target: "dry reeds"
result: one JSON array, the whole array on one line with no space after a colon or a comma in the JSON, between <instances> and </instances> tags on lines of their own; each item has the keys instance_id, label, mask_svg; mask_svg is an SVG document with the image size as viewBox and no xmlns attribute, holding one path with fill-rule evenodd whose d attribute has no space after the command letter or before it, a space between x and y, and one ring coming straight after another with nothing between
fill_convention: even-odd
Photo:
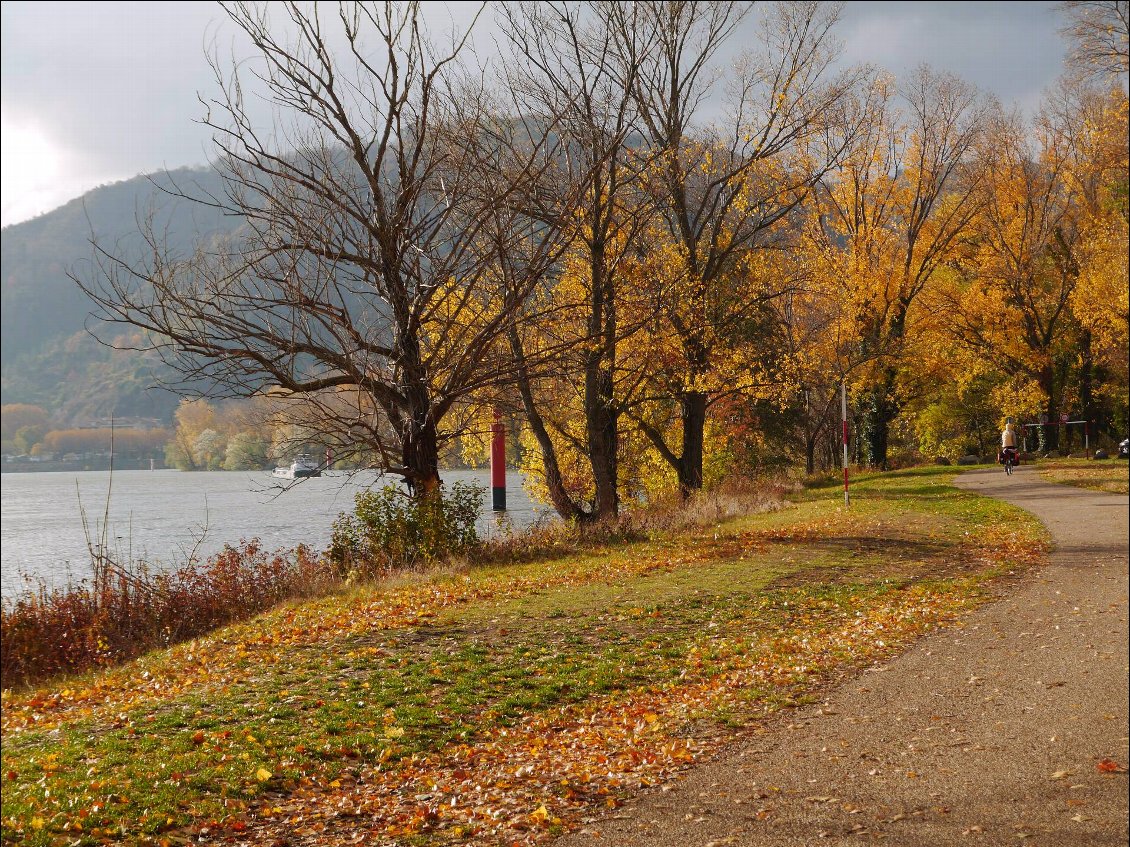
<instances>
[{"instance_id":1,"label":"dry reeds","mask_svg":"<svg viewBox=\"0 0 1130 847\"><path fill-rule=\"evenodd\" d=\"M300 545L295 551L267 553L256 539L226 548L200 565L191 562L173 571L153 573L143 562L122 566L98 547L93 555L94 577L54 589L41 586L0 606L0 667L4 687L21 686L63 674L75 673L124 661L149 650L192 638L234 621L247 619L287 599L323 594L336 582L313 553Z\"/></svg>"}]
</instances>

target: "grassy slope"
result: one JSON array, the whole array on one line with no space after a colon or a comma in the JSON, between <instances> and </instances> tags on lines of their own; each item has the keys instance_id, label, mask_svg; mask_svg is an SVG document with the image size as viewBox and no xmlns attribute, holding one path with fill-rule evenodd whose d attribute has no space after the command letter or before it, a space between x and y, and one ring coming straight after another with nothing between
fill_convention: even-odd
<instances>
[{"instance_id":1,"label":"grassy slope","mask_svg":"<svg viewBox=\"0 0 1130 847\"><path fill-rule=\"evenodd\" d=\"M898 650L921 633L951 621L987 597L986 583L1037 559L1045 541L1041 527L1022 511L949 488L949 469L924 469L859 480L850 511L833 488L808 492L789 508L685 535L531 563L412 576L343 596L286 608L119 668L36 691L3 694L3 840L30 844L114 840L173 844L201 831L271 839L281 833L331 843L366 834L430 844L533 839L569 827L597 805L615 805L627 792L666 780L778 709L810 699L820 687Z\"/></svg>"},{"instance_id":2,"label":"grassy slope","mask_svg":"<svg viewBox=\"0 0 1130 847\"><path fill-rule=\"evenodd\" d=\"M1042 479L1050 482L1113 493L1130 494L1130 470L1124 460L1114 460L1098 461L1081 459L1040 460L1038 465Z\"/></svg>"}]
</instances>

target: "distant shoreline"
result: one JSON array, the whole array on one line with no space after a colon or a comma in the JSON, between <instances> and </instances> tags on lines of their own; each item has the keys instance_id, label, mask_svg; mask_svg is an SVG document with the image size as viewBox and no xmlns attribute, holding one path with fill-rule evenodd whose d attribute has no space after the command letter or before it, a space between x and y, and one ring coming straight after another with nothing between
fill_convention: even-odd
<instances>
[{"instance_id":1,"label":"distant shoreline","mask_svg":"<svg viewBox=\"0 0 1130 847\"><path fill-rule=\"evenodd\" d=\"M108 460L90 460L88 461L52 461L48 462L4 461L0 467L0 471L5 473L73 472L94 471L110 471L110 464ZM155 464L151 469L147 462L143 464L135 461L127 463L116 460L113 470L165 470L172 469L162 464Z\"/></svg>"},{"instance_id":2,"label":"distant shoreline","mask_svg":"<svg viewBox=\"0 0 1130 847\"><path fill-rule=\"evenodd\" d=\"M73 461L69 462L57 461L46 462L6 461L0 464L0 472L5 473L87 472L105 472L111 469L108 460L96 461ZM115 460L113 471L150 471L173 470L185 473L270 473L274 468L250 469L234 471L220 469L214 470L184 470L159 463L152 466L135 461L123 464L121 460ZM455 465L440 468L441 474L448 471L462 471L487 470L487 466L479 467L468 465ZM353 469L327 472L328 475L353 473ZM512 467L507 470L517 470Z\"/></svg>"}]
</instances>

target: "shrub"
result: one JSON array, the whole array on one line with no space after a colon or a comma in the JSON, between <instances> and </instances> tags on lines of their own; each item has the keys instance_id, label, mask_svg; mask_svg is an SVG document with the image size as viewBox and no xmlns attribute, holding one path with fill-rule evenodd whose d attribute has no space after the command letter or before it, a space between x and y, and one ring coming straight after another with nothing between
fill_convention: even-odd
<instances>
[{"instance_id":1,"label":"shrub","mask_svg":"<svg viewBox=\"0 0 1130 847\"><path fill-rule=\"evenodd\" d=\"M75 584L26 594L0 605L0 669L5 687L29 684L61 674L73 673L126 661L149 650L199 636L231 622L248 619L282 601L325 593L338 582L332 572L304 545L289 553L267 553L256 539L227 547L201 564L191 562L173 571L153 573L143 563L122 567L100 553L95 555L93 579Z\"/></svg>"},{"instance_id":2,"label":"shrub","mask_svg":"<svg viewBox=\"0 0 1130 847\"><path fill-rule=\"evenodd\" d=\"M479 543L476 527L485 491L482 487L456 482L450 490L442 488L432 496L415 497L394 486L356 493L354 513L341 515L334 524L329 557L344 578L367 578L464 553Z\"/></svg>"}]
</instances>

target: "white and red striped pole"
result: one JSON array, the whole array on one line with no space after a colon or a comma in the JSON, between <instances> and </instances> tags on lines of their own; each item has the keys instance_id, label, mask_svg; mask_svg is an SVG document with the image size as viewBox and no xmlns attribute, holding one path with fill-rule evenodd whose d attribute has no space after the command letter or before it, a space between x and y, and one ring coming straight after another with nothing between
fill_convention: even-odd
<instances>
[{"instance_id":1,"label":"white and red striped pole","mask_svg":"<svg viewBox=\"0 0 1130 847\"><path fill-rule=\"evenodd\" d=\"M846 507L850 504L849 495L848 462L848 429L847 406L846 381L842 383L842 433L843 455L844 497L844 503Z\"/></svg>"},{"instance_id":2,"label":"white and red striped pole","mask_svg":"<svg viewBox=\"0 0 1130 847\"><path fill-rule=\"evenodd\" d=\"M505 430L499 410L494 411L494 420L491 426L492 439L491 444L491 466L492 506L494 511L506 511L506 470L505 447Z\"/></svg>"}]
</instances>

